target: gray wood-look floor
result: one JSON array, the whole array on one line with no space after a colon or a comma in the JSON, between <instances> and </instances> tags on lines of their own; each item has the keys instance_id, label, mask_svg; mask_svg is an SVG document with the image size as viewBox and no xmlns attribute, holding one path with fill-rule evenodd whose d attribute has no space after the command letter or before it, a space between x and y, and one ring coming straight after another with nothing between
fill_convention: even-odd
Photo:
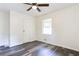
<instances>
[{"instance_id":1,"label":"gray wood-look floor","mask_svg":"<svg viewBox=\"0 0 79 59\"><path fill-rule=\"evenodd\" d=\"M32 41L34 42L30 42L22 44L17 46L11 47L12 48L7 47L3 48L5 47L0 47L0 56L79 56L79 52L72 50L60 47L48 44L43 42L37 41Z\"/></svg>"}]
</instances>

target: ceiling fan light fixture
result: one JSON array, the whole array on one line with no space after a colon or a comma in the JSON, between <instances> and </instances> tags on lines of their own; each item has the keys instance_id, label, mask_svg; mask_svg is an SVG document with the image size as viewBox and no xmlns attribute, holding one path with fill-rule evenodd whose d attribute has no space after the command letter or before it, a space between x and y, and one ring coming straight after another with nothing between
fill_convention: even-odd
<instances>
[{"instance_id":1,"label":"ceiling fan light fixture","mask_svg":"<svg viewBox=\"0 0 79 59\"><path fill-rule=\"evenodd\" d=\"M37 9L37 6L32 6L32 9Z\"/></svg>"},{"instance_id":2,"label":"ceiling fan light fixture","mask_svg":"<svg viewBox=\"0 0 79 59\"><path fill-rule=\"evenodd\" d=\"M25 3L23 4L32 5L26 10L29 11L32 9L34 9L38 11L38 12L42 12L41 11L39 7L48 7L49 5L49 3L44 3L46 4L41 3L43 4L35 3Z\"/></svg>"}]
</instances>

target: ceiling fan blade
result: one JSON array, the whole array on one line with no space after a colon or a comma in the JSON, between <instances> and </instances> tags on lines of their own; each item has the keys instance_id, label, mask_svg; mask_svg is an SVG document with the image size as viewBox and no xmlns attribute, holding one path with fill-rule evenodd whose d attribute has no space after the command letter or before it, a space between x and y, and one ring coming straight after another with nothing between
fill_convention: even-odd
<instances>
[{"instance_id":1,"label":"ceiling fan blade","mask_svg":"<svg viewBox=\"0 0 79 59\"><path fill-rule=\"evenodd\" d=\"M37 9L40 13L42 11L37 7Z\"/></svg>"},{"instance_id":2,"label":"ceiling fan blade","mask_svg":"<svg viewBox=\"0 0 79 59\"><path fill-rule=\"evenodd\" d=\"M32 5L31 3L30 3L25 3L23 4Z\"/></svg>"},{"instance_id":3,"label":"ceiling fan blade","mask_svg":"<svg viewBox=\"0 0 79 59\"><path fill-rule=\"evenodd\" d=\"M37 3L32 3L32 5L37 5Z\"/></svg>"},{"instance_id":4,"label":"ceiling fan blade","mask_svg":"<svg viewBox=\"0 0 79 59\"><path fill-rule=\"evenodd\" d=\"M45 7L49 6L49 4L37 4L38 6L43 7L44 6Z\"/></svg>"},{"instance_id":5,"label":"ceiling fan blade","mask_svg":"<svg viewBox=\"0 0 79 59\"><path fill-rule=\"evenodd\" d=\"M33 8L31 7L26 10L28 11L32 9Z\"/></svg>"}]
</instances>

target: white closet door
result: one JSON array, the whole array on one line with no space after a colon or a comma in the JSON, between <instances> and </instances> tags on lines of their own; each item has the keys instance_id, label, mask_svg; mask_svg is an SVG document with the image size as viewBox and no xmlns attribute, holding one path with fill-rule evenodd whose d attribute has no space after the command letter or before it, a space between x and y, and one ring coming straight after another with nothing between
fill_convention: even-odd
<instances>
[{"instance_id":1,"label":"white closet door","mask_svg":"<svg viewBox=\"0 0 79 59\"><path fill-rule=\"evenodd\" d=\"M24 24L23 26L23 22L24 18L23 20L23 15L19 13L12 11L10 13L10 47L18 45L23 44L24 41L22 40L24 39L23 28Z\"/></svg>"},{"instance_id":2,"label":"white closet door","mask_svg":"<svg viewBox=\"0 0 79 59\"><path fill-rule=\"evenodd\" d=\"M7 12L0 12L0 46L8 46L9 44L9 13Z\"/></svg>"},{"instance_id":3,"label":"white closet door","mask_svg":"<svg viewBox=\"0 0 79 59\"><path fill-rule=\"evenodd\" d=\"M18 45L29 42L35 40L35 31L34 18L28 15L25 15L17 12L11 11L10 14L10 47Z\"/></svg>"},{"instance_id":4,"label":"white closet door","mask_svg":"<svg viewBox=\"0 0 79 59\"><path fill-rule=\"evenodd\" d=\"M36 40L35 39L35 31L34 18L33 17L26 15L28 17L25 17L24 22L24 38L25 42L28 42Z\"/></svg>"}]
</instances>

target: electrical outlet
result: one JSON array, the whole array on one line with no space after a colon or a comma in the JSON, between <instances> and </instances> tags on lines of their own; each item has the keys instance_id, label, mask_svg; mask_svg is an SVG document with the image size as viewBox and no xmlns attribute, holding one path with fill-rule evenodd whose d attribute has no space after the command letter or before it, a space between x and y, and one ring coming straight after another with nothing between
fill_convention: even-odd
<instances>
[{"instance_id":1,"label":"electrical outlet","mask_svg":"<svg viewBox=\"0 0 79 59\"><path fill-rule=\"evenodd\" d=\"M48 39L43 39L46 41Z\"/></svg>"}]
</instances>

